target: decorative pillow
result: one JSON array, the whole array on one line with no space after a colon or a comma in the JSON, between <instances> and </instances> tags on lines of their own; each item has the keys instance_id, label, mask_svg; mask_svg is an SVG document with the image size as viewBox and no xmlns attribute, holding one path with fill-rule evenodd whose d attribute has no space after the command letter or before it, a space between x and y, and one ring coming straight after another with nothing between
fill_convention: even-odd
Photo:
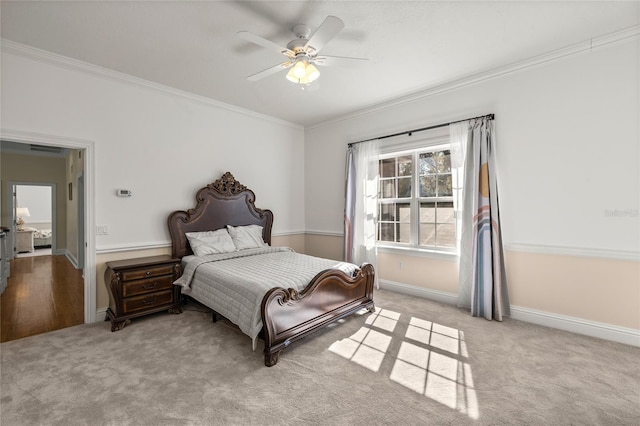
<instances>
[{"instance_id":1,"label":"decorative pillow","mask_svg":"<svg viewBox=\"0 0 640 426\"><path fill-rule=\"evenodd\" d=\"M213 231L194 232L187 233L185 234L195 255L200 257L208 254L225 253L236 251L236 247L228 231L224 228Z\"/></svg>"},{"instance_id":2,"label":"decorative pillow","mask_svg":"<svg viewBox=\"0 0 640 426\"><path fill-rule=\"evenodd\" d=\"M262 234L263 234L263 227L258 225L239 226L235 227L227 225L227 228L230 235L237 250L242 250L246 249L263 247L269 245L264 242Z\"/></svg>"}]
</instances>

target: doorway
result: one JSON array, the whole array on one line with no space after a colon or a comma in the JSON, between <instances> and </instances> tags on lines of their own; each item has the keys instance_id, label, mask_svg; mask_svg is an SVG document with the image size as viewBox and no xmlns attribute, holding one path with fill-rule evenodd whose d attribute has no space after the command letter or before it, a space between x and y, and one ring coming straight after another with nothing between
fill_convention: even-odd
<instances>
[{"instance_id":1,"label":"doorway","mask_svg":"<svg viewBox=\"0 0 640 426\"><path fill-rule=\"evenodd\" d=\"M45 154L35 154L23 147L23 152L6 152L3 148L3 156L10 156L7 162L3 163L2 177L6 180L13 179L2 190L8 189L8 199L7 210L11 210L13 218L9 235L14 235L13 258L10 262L10 272L5 290L0 297L0 341L4 342L84 323L84 284L81 270L71 259L70 250L74 248L66 240L70 228L77 229L75 224L77 211L68 195L66 183L70 175L69 158L75 151L52 149ZM46 182L50 178L53 182Z\"/></svg>"},{"instance_id":2,"label":"doorway","mask_svg":"<svg viewBox=\"0 0 640 426\"><path fill-rule=\"evenodd\" d=\"M15 220L13 229L10 235L15 235L13 247L14 257L30 257L56 254L56 195L56 183L39 183L17 184L13 183L11 187L13 205L9 207L14 211Z\"/></svg>"},{"instance_id":3,"label":"doorway","mask_svg":"<svg viewBox=\"0 0 640 426\"><path fill-rule=\"evenodd\" d=\"M84 168L82 175L82 186L83 190L82 197L82 231L85 241L84 247L81 248L84 266L82 276L84 291L84 323L91 323L96 321L96 265L95 232L89 232L95 229L95 200L94 196L95 142L62 136L4 129L0 129L2 136L2 143L4 147L5 141L13 144L29 146L33 148L52 147L61 147L80 151ZM10 201L7 196L3 201ZM5 187L2 191L9 189Z\"/></svg>"}]
</instances>

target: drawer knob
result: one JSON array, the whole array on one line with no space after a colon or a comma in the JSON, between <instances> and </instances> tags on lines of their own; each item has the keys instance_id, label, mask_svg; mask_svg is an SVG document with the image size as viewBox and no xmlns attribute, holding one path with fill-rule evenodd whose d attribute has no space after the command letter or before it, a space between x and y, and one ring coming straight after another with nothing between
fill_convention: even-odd
<instances>
[{"instance_id":1,"label":"drawer knob","mask_svg":"<svg viewBox=\"0 0 640 426\"><path fill-rule=\"evenodd\" d=\"M154 282L154 283L150 285L148 284L143 285L143 288L146 289L153 289L157 287L158 286L158 282Z\"/></svg>"},{"instance_id":2,"label":"drawer knob","mask_svg":"<svg viewBox=\"0 0 640 426\"><path fill-rule=\"evenodd\" d=\"M151 271L147 271L146 274L147 276L151 275Z\"/></svg>"}]
</instances>

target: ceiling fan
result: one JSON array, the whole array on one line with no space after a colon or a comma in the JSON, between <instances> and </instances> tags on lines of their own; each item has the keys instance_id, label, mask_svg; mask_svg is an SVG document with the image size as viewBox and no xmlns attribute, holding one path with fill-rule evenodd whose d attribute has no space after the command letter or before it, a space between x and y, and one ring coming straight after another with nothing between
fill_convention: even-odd
<instances>
[{"instance_id":1,"label":"ceiling fan","mask_svg":"<svg viewBox=\"0 0 640 426\"><path fill-rule=\"evenodd\" d=\"M246 31L237 32L238 37L268 49L282 54L288 57L286 61L254 74L246 78L251 81L256 81L285 69L290 69L286 76L287 79L304 87L316 80L320 74L315 65L332 65L342 63L347 64L357 62L367 61L369 59L361 58L318 55L319 51L344 28L344 21L334 16L327 16L323 22L312 35L309 27L305 25L296 25L292 30L296 38L283 47L271 41Z\"/></svg>"}]
</instances>

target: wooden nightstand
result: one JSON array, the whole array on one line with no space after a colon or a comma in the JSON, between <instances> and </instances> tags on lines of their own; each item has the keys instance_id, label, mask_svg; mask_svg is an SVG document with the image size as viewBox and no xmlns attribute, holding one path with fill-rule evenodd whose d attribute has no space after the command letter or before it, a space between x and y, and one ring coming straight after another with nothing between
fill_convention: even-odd
<instances>
[{"instance_id":1,"label":"wooden nightstand","mask_svg":"<svg viewBox=\"0 0 640 426\"><path fill-rule=\"evenodd\" d=\"M181 275L180 260L165 255L106 262L105 281L110 299L110 305L107 311L107 316L112 322L111 331L120 330L130 323L133 318L165 310L171 313L178 314L182 312L182 308L180 304L180 287L172 284Z\"/></svg>"}]
</instances>

